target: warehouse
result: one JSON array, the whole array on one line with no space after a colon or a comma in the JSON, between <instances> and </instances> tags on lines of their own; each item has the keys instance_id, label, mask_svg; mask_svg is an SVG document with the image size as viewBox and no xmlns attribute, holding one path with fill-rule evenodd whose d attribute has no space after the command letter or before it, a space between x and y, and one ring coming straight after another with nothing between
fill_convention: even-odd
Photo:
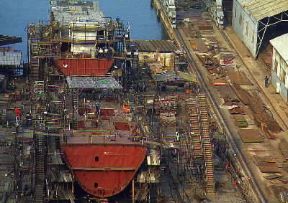
<instances>
[{"instance_id":1,"label":"warehouse","mask_svg":"<svg viewBox=\"0 0 288 203\"><path fill-rule=\"evenodd\" d=\"M273 53L272 70L271 74L272 78L272 83L275 88L276 88L276 92L280 94L284 99L287 103L288 99L288 54L287 50L288 38L288 34L285 34L281 36L274 39L270 41L273 47Z\"/></svg>"},{"instance_id":2,"label":"warehouse","mask_svg":"<svg viewBox=\"0 0 288 203\"><path fill-rule=\"evenodd\" d=\"M161 66L165 67L168 69L173 69L175 64L175 53L177 49L175 45L172 41L164 40L132 40L129 45L129 51L137 50L138 52L139 61L141 65L144 63L159 62Z\"/></svg>"},{"instance_id":3,"label":"warehouse","mask_svg":"<svg viewBox=\"0 0 288 203\"><path fill-rule=\"evenodd\" d=\"M6 75L21 75L23 72L22 56L22 52L18 50L14 50L13 48L5 47L0 47L0 73Z\"/></svg>"},{"instance_id":4,"label":"warehouse","mask_svg":"<svg viewBox=\"0 0 288 203\"><path fill-rule=\"evenodd\" d=\"M233 10L232 25L234 30L238 36L243 42L250 51L252 55L256 58L263 47L269 43L269 40L273 38L288 32L287 25L284 24L288 22L288 1L278 0L234 0L233 5Z\"/></svg>"}]
</instances>

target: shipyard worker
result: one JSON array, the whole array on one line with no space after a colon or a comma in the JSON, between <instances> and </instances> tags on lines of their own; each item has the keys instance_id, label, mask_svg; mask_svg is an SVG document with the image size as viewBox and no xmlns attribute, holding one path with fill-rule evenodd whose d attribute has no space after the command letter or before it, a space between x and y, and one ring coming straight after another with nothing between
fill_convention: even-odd
<instances>
[{"instance_id":1,"label":"shipyard worker","mask_svg":"<svg viewBox=\"0 0 288 203\"><path fill-rule=\"evenodd\" d=\"M265 87L267 88L269 84L269 78L266 74L264 81L265 83Z\"/></svg>"},{"instance_id":2,"label":"shipyard worker","mask_svg":"<svg viewBox=\"0 0 288 203\"><path fill-rule=\"evenodd\" d=\"M176 131L176 140L178 143L180 139L180 135L178 131Z\"/></svg>"},{"instance_id":3,"label":"shipyard worker","mask_svg":"<svg viewBox=\"0 0 288 203\"><path fill-rule=\"evenodd\" d=\"M146 86L145 82L142 82L141 90L142 92L146 91Z\"/></svg>"},{"instance_id":4,"label":"shipyard worker","mask_svg":"<svg viewBox=\"0 0 288 203\"><path fill-rule=\"evenodd\" d=\"M27 127L32 126L32 117L31 113L27 113L26 116L26 126L29 126Z\"/></svg>"},{"instance_id":5,"label":"shipyard worker","mask_svg":"<svg viewBox=\"0 0 288 203\"><path fill-rule=\"evenodd\" d=\"M15 131L16 129L16 134L20 133L19 132L20 124L19 120L16 119L16 123L15 128L16 126Z\"/></svg>"},{"instance_id":6,"label":"shipyard worker","mask_svg":"<svg viewBox=\"0 0 288 203\"><path fill-rule=\"evenodd\" d=\"M15 111L16 118L20 119L22 113L20 108L19 107L15 107L14 111Z\"/></svg>"},{"instance_id":7,"label":"shipyard worker","mask_svg":"<svg viewBox=\"0 0 288 203\"><path fill-rule=\"evenodd\" d=\"M100 102L97 101L95 107L96 105L96 111L97 115L100 115Z\"/></svg>"}]
</instances>

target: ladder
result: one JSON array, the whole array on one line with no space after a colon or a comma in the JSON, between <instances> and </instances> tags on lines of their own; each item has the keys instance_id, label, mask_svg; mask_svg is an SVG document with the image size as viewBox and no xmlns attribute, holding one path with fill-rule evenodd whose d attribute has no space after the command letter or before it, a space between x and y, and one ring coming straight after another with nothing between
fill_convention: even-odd
<instances>
[{"instance_id":1,"label":"ladder","mask_svg":"<svg viewBox=\"0 0 288 203\"><path fill-rule=\"evenodd\" d=\"M39 78L39 72L40 66L40 62L38 57L32 56L30 60L30 79L34 81L34 80L38 80Z\"/></svg>"},{"instance_id":2,"label":"ladder","mask_svg":"<svg viewBox=\"0 0 288 203\"><path fill-rule=\"evenodd\" d=\"M200 94L198 97L199 107L200 113L201 127L202 141L203 151L205 166L205 175L206 189L206 193L209 195L213 195L215 192L214 170L213 159L213 154L211 140L209 130L209 117L207 109L208 107L206 98L204 94Z\"/></svg>"},{"instance_id":3,"label":"ladder","mask_svg":"<svg viewBox=\"0 0 288 203\"><path fill-rule=\"evenodd\" d=\"M197 107L197 101L194 99L190 99L186 100L186 109L188 118L189 126L189 138L191 139L192 149L193 160L195 160L199 158L202 158L203 154L202 152L201 139L200 122L199 111Z\"/></svg>"},{"instance_id":4,"label":"ladder","mask_svg":"<svg viewBox=\"0 0 288 203\"><path fill-rule=\"evenodd\" d=\"M77 122L78 113L79 101L79 92L76 90L72 92L72 105L74 110L72 111L74 111L73 115L72 126L73 129L77 129L77 125L78 127Z\"/></svg>"},{"instance_id":5,"label":"ladder","mask_svg":"<svg viewBox=\"0 0 288 203\"><path fill-rule=\"evenodd\" d=\"M44 202L45 198L45 175L46 151L47 142L46 141L46 137L44 133L38 132L34 134L35 150L35 183L34 198L36 203L40 203Z\"/></svg>"}]
</instances>

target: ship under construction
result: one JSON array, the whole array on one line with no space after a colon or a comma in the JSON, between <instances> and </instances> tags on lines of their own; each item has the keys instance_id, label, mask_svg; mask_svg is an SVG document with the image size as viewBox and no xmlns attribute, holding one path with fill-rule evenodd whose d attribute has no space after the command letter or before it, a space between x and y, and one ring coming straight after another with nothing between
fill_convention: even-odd
<instances>
[{"instance_id":1,"label":"ship under construction","mask_svg":"<svg viewBox=\"0 0 288 203\"><path fill-rule=\"evenodd\" d=\"M14 173L17 174L15 185L16 191L16 202L32 201L37 202L193 202L218 199L219 203L228 196L238 202L246 202L241 193L233 184L233 176L237 176L233 164L233 158L229 155L226 141L216 136L221 133L213 113L194 73L188 71L189 66L184 50L171 40L130 40L130 29L119 19L114 19L104 16L96 1L50 0L50 22L30 24L27 29L29 54L28 58L29 66L25 80L19 79L16 84L17 94L5 96L6 100L1 103L1 108L10 109L10 120L2 118L2 123L8 126L15 126L15 148L21 155L21 160L15 162Z\"/></svg>"}]
</instances>

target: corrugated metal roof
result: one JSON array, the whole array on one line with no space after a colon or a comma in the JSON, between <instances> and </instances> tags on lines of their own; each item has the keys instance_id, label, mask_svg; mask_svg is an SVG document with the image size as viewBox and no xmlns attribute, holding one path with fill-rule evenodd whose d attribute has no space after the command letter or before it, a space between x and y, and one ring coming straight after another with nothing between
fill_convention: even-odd
<instances>
[{"instance_id":1,"label":"corrugated metal roof","mask_svg":"<svg viewBox=\"0 0 288 203\"><path fill-rule=\"evenodd\" d=\"M158 82L172 82L183 81L183 79L177 75L176 74L175 72L163 72L161 73L152 75L153 79Z\"/></svg>"},{"instance_id":2,"label":"corrugated metal roof","mask_svg":"<svg viewBox=\"0 0 288 203\"><path fill-rule=\"evenodd\" d=\"M242 6L244 8L251 13L252 16L258 21L263 19L267 17L270 17L279 14L283 12L288 11L288 0L238 0Z\"/></svg>"},{"instance_id":3,"label":"corrugated metal roof","mask_svg":"<svg viewBox=\"0 0 288 203\"><path fill-rule=\"evenodd\" d=\"M155 52L157 51L161 53L167 53L173 52L177 50L177 48L171 40L131 40L130 45L136 45L139 52Z\"/></svg>"},{"instance_id":4,"label":"corrugated metal roof","mask_svg":"<svg viewBox=\"0 0 288 203\"><path fill-rule=\"evenodd\" d=\"M19 43L22 42L22 38L21 37L9 36L4 35L0 35L0 46L11 44Z\"/></svg>"},{"instance_id":5,"label":"corrugated metal roof","mask_svg":"<svg viewBox=\"0 0 288 203\"><path fill-rule=\"evenodd\" d=\"M116 79L112 77L80 77L74 76L76 77L68 77L66 78L69 88L74 89L110 89L114 90L119 89L117 90L122 89L122 87Z\"/></svg>"},{"instance_id":6,"label":"corrugated metal roof","mask_svg":"<svg viewBox=\"0 0 288 203\"><path fill-rule=\"evenodd\" d=\"M286 63L288 63L288 51L287 47L288 43L288 34L283 34L285 35L282 35L271 40L270 41L270 42L272 45L277 51L281 56Z\"/></svg>"}]
</instances>

